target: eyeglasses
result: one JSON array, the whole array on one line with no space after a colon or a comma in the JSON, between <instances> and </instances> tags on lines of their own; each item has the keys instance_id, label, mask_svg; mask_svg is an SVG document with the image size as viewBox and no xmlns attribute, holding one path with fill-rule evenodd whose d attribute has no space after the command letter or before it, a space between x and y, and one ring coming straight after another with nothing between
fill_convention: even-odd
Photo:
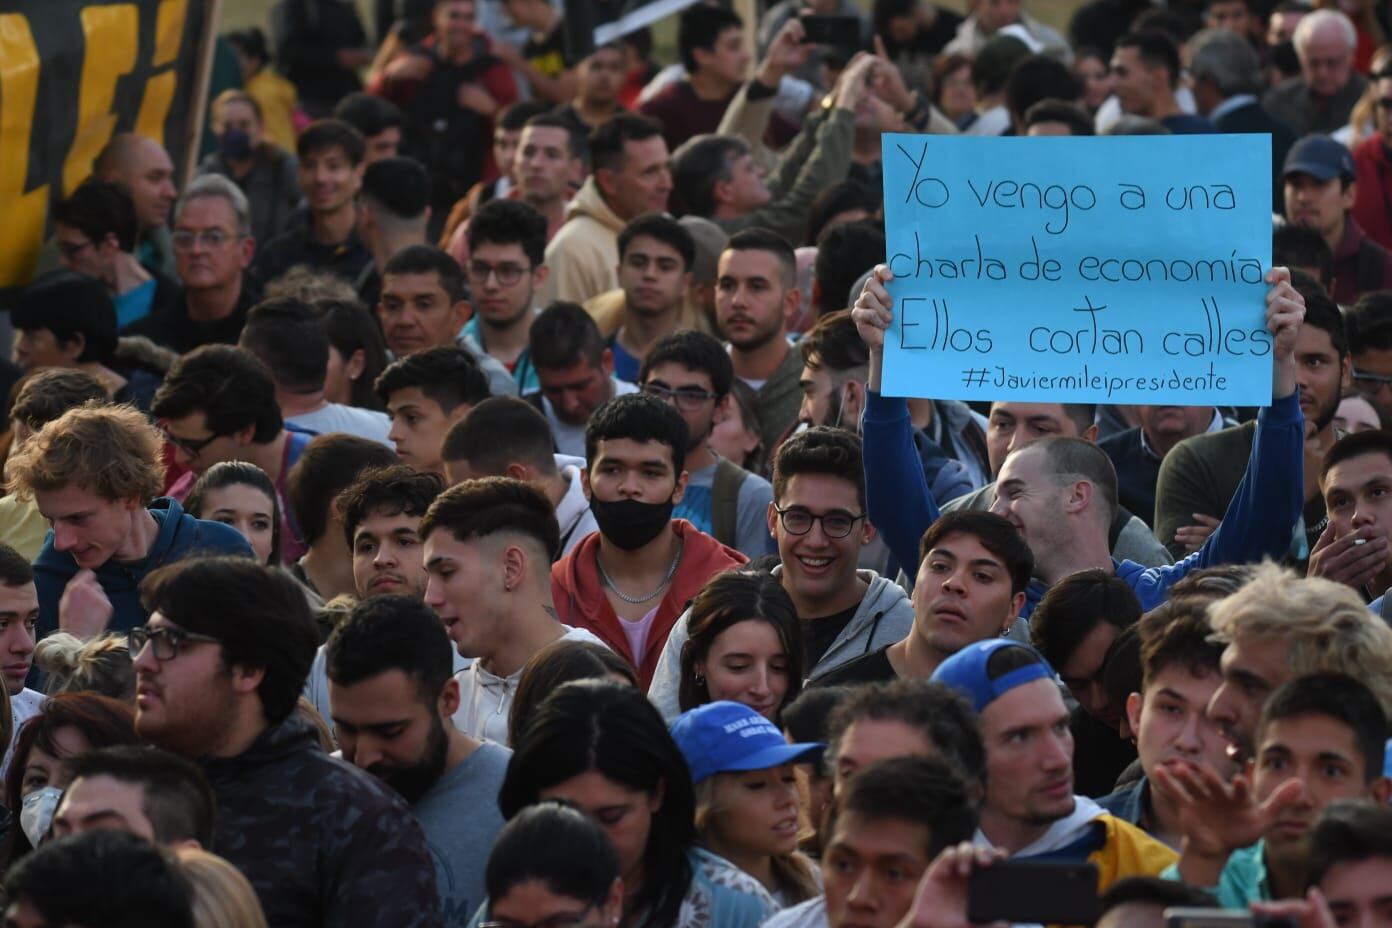
<instances>
[{"instance_id":1,"label":"eyeglasses","mask_svg":"<svg viewBox=\"0 0 1392 928\"><path fill-rule=\"evenodd\" d=\"M221 229L214 228L195 231L186 229L177 229L171 234L172 243L177 250L186 251L191 250L196 243L208 249L215 249L220 247L233 239L233 235Z\"/></svg>"},{"instance_id":2,"label":"eyeglasses","mask_svg":"<svg viewBox=\"0 0 1392 928\"><path fill-rule=\"evenodd\" d=\"M481 261L471 261L468 266L468 274L470 278L481 283L486 281L490 274L496 275L499 284L503 286L510 286L516 284L524 274L532 268L510 263L491 265Z\"/></svg>"},{"instance_id":3,"label":"eyeglasses","mask_svg":"<svg viewBox=\"0 0 1392 928\"><path fill-rule=\"evenodd\" d=\"M808 534L816 522L820 521L825 535L829 538L844 538L853 530L855 523L865 518L865 514L854 515L843 511L835 511L821 515L815 515L805 509L797 507L782 509L775 508L784 530L793 535L800 536Z\"/></svg>"},{"instance_id":4,"label":"eyeglasses","mask_svg":"<svg viewBox=\"0 0 1392 928\"><path fill-rule=\"evenodd\" d=\"M671 388L659 382L650 382L642 385L641 390L644 394L657 398L665 402L674 403L678 409L689 412L699 410L705 403L717 398L717 393L694 387Z\"/></svg>"},{"instance_id":5,"label":"eyeglasses","mask_svg":"<svg viewBox=\"0 0 1392 928\"><path fill-rule=\"evenodd\" d=\"M1392 376L1374 374L1369 372L1364 372L1354 368L1350 374L1354 385L1370 392L1376 392L1382 388L1392 386Z\"/></svg>"},{"instance_id":6,"label":"eyeglasses","mask_svg":"<svg viewBox=\"0 0 1392 928\"><path fill-rule=\"evenodd\" d=\"M166 426L161 426L161 431L167 441L171 444L188 454L190 458L195 458L216 439L223 436L214 434L204 439L192 439L182 438L171 433Z\"/></svg>"},{"instance_id":7,"label":"eyeglasses","mask_svg":"<svg viewBox=\"0 0 1392 928\"><path fill-rule=\"evenodd\" d=\"M56 243L58 250L63 257L70 260L89 248L94 247L93 241L85 241L80 243L64 242L60 241Z\"/></svg>"},{"instance_id":8,"label":"eyeglasses","mask_svg":"<svg viewBox=\"0 0 1392 928\"><path fill-rule=\"evenodd\" d=\"M554 915L536 922L528 923L511 919L492 920L480 923L479 928L586 928L586 916L597 907L592 904L577 913L565 913Z\"/></svg>"},{"instance_id":9,"label":"eyeglasses","mask_svg":"<svg viewBox=\"0 0 1392 928\"><path fill-rule=\"evenodd\" d=\"M187 631L173 626L159 626L152 628L146 625L132 628L128 631L128 647L131 658L136 658L144 649L147 643L151 645L154 657L159 661L170 661L178 657L184 644L188 642L199 642L220 643L220 639Z\"/></svg>"}]
</instances>

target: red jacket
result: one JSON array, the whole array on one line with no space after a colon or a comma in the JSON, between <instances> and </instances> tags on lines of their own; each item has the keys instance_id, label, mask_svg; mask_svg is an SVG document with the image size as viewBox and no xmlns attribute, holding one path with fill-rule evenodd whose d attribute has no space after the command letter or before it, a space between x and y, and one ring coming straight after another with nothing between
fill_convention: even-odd
<instances>
[{"instance_id":1,"label":"red jacket","mask_svg":"<svg viewBox=\"0 0 1392 928\"><path fill-rule=\"evenodd\" d=\"M560 622L591 632L638 670L641 688L646 692L671 629L690 601L712 576L748 562L743 554L720 543L685 520L676 519L671 526L683 544L680 565L659 606L641 655L632 655L626 634L606 595L596 567L596 557L600 547L600 532L592 533L552 567L552 586L554 603Z\"/></svg>"},{"instance_id":2,"label":"red jacket","mask_svg":"<svg viewBox=\"0 0 1392 928\"><path fill-rule=\"evenodd\" d=\"M1375 133L1355 147L1353 156L1356 172L1357 195L1351 213L1365 234L1384 248L1392 250L1392 166L1380 135Z\"/></svg>"}]
</instances>

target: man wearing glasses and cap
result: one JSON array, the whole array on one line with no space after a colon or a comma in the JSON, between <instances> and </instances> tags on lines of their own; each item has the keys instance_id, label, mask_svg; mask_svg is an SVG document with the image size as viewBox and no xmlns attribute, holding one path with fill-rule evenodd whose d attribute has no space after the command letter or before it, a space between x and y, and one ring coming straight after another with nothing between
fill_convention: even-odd
<instances>
[{"instance_id":1,"label":"man wearing glasses and cap","mask_svg":"<svg viewBox=\"0 0 1392 928\"><path fill-rule=\"evenodd\" d=\"M12 491L33 498L53 527L33 565L40 608L37 638L60 628L85 639L106 631L125 631L144 622L147 614L139 596L139 584L148 572L194 552L253 556L249 545L235 528L186 516L177 500L158 498L163 482L160 432L133 406L79 406L44 426L8 463Z\"/></svg>"}]
</instances>

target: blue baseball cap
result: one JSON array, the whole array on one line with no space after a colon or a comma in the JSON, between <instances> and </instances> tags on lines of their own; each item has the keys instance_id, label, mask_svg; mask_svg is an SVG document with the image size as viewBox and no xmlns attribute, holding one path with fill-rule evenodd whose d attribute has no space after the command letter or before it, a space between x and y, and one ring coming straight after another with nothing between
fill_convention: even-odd
<instances>
[{"instance_id":1,"label":"blue baseball cap","mask_svg":"<svg viewBox=\"0 0 1392 928\"><path fill-rule=\"evenodd\" d=\"M930 680L944 684L967 697L978 714L995 700L1015 688L1038 679L1053 679L1053 670L1039 653L1032 647L1009 639L994 638L964 647L939 665L932 675ZM987 674L987 663L995 653L1006 648L1018 648L1031 654L1036 661L992 679Z\"/></svg>"},{"instance_id":2,"label":"blue baseball cap","mask_svg":"<svg viewBox=\"0 0 1392 928\"><path fill-rule=\"evenodd\" d=\"M1355 168L1350 151L1342 144L1327 135L1307 135L1292 146L1288 153L1283 166L1282 177L1294 174L1307 174L1322 182L1341 177L1348 180L1355 179Z\"/></svg>"},{"instance_id":3,"label":"blue baseball cap","mask_svg":"<svg viewBox=\"0 0 1392 928\"><path fill-rule=\"evenodd\" d=\"M719 773L761 770L809 758L825 748L821 743L789 744L778 727L748 706L732 701L716 701L681 714L672 727L671 734L690 767L693 785Z\"/></svg>"}]
</instances>

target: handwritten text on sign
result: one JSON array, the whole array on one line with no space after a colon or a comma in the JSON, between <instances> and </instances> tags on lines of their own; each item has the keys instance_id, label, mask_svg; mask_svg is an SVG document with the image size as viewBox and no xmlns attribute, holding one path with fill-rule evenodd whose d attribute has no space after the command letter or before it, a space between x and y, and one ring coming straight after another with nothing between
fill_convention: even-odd
<instances>
[{"instance_id":1,"label":"handwritten text on sign","mask_svg":"<svg viewBox=\"0 0 1392 928\"><path fill-rule=\"evenodd\" d=\"M1268 136L1235 135L1068 138L983 138L885 134L883 138L886 257L893 274L894 322L886 336L884 394L962 399L1073 402L1269 405L1271 395L1272 340L1264 324L1265 273L1271 261L1270 145Z\"/></svg>"}]
</instances>

